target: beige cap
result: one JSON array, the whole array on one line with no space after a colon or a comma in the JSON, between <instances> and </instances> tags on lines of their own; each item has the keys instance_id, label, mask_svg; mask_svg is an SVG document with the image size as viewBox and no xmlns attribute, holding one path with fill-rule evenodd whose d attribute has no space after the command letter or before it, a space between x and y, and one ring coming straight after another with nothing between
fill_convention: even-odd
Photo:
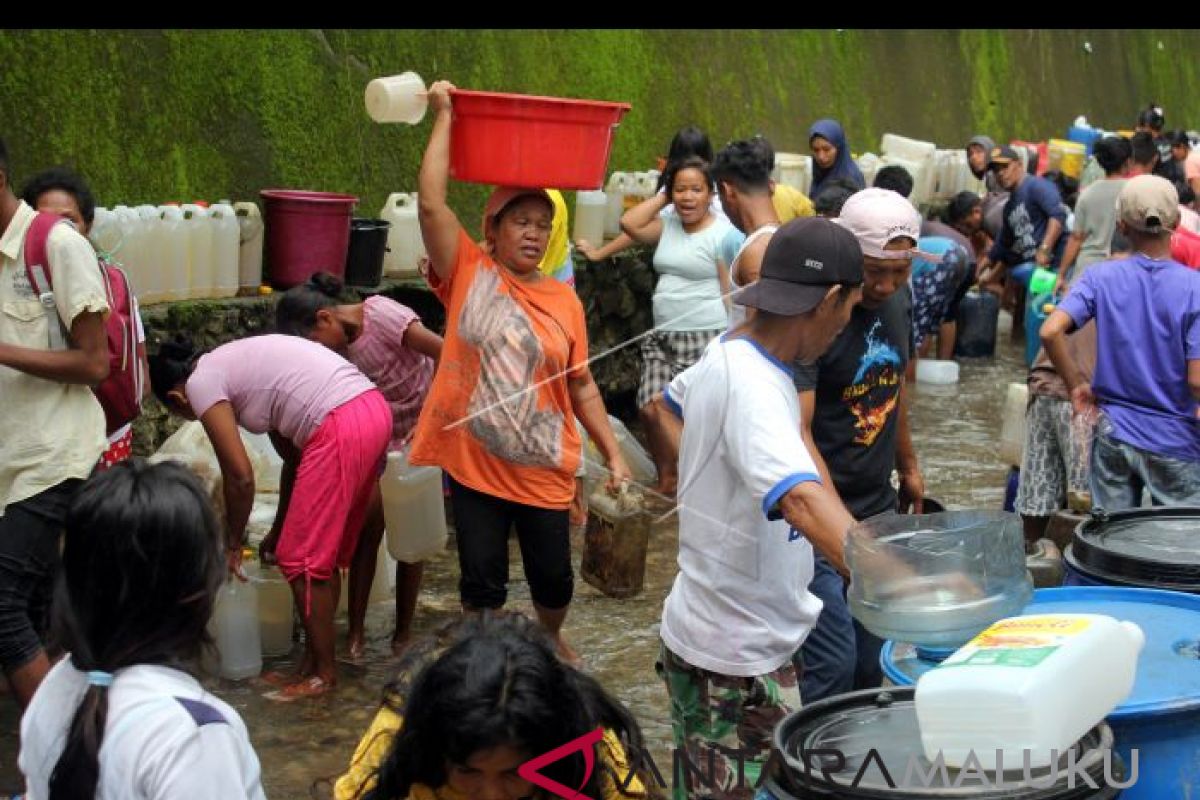
<instances>
[{"instance_id":1,"label":"beige cap","mask_svg":"<svg viewBox=\"0 0 1200 800\"><path fill-rule=\"evenodd\" d=\"M1127 180L1119 194L1117 204L1118 218L1132 228L1139 231L1152 234L1170 233L1178 225L1180 218L1178 193L1170 181L1156 175L1142 175Z\"/></svg>"}]
</instances>

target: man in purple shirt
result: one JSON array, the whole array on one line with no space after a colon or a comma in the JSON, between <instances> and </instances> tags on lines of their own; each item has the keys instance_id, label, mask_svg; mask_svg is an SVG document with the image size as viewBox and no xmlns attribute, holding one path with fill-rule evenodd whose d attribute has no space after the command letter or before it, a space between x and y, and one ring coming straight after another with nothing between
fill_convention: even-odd
<instances>
[{"instance_id":1,"label":"man in purple shirt","mask_svg":"<svg viewBox=\"0 0 1200 800\"><path fill-rule=\"evenodd\" d=\"M1170 235L1179 220L1178 195L1169 181L1148 174L1130 179L1118 195L1117 228L1132 243L1132 257L1092 265L1041 328L1041 339L1057 371L1065 379L1076 412L1095 417L1097 405L1101 412L1091 457L1092 507L1113 511L1139 506L1142 488L1148 489L1156 503L1168 505L1200 505L1200 322L1200 275L1170 259ZM1092 384L1087 383L1067 346L1066 335L1092 318L1096 321L1097 359Z\"/></svg>"}]
</instances>

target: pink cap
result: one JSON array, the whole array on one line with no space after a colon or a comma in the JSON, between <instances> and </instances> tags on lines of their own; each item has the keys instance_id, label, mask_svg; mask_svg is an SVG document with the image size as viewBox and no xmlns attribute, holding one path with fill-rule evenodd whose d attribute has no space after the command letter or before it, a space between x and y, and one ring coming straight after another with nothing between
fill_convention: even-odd
<instances>
[{"instance_id":1,"label":"pink cap","mask_svg":"<svg viewBox=\"0 0 1200 800\"><path fill-rule=\"evenodd\" d=\"M921 216L908 200L894 191L877 188L868 188L854 194L846 201L836 222L847 229L857 238L864 256L879 258L902 258L912 256L909 252L884 251L884 247L896 238L909 237L915 246L920 237Z\"/></svg>"}]
</instances>

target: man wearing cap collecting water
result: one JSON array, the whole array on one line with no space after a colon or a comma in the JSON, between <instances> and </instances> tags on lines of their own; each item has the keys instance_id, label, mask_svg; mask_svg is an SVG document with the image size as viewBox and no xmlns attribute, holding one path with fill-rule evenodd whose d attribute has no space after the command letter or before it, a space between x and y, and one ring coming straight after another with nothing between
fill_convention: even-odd
<instances>
[{"instance_id":1,"label":"man wearing cap collecting water","mask_svg":"<svg viewBox=\"0 0 1200 800\"><path fill-rule=\"evenodd\" d=\"M799 218L780 227L767 244L757 282L739 292L734 301L756 311L749 320L711 342L698 363L676 377L662 394L668 407L684 421L679 460L679 573L664 604L659 672L669 691L675 745L688 759L676 759L675 798L751 799L770 750L773 727L801 701L791 658L815 622L822 603L808 591L815 547L844 572L843 539L853 521L819 471L802 437L799 400L793 388L792 363L812 363L838 335L861 296L862 253L852 234L825 218ZM703 771L700 779L684 763Z\"/></svg>"},{"instance_id":2,"label":"man wearing cap collecting water","mask_svg":"<svg viewBox=\"0 0 1200 800\"><path fill-rule=\"evenodd\" d=\"M1098 421L1091 457L1092 508L1114 511L1140 506L1142 488L1148 489L1155 503L1169 505L1200 505L1200 424L1197 400L1200 396L1200 275L1170 259L1170 236L1179 219L1177 192L1170 182L1157 176L1143 175L1127 180L1117 199L1117 230L1132 242L1132 257L1092 265L1041 327L1041 340L1056 369L1065 380L1076 412ZM1068 333L1094 319L1096 328L1096 364L1091 384L1086 380L1066 341Z\"/></svg>"},{"instance_id":3,"label":"man wearing cap collecting water","mask_svg":"<svg viewBox=\"0 0 1200 800\"><path fill-rule=\"evenodd\" d=\"M1067 210L1055 185L1044 178L1027 174L1023 160L1010 145L993 147L988 168L996 177L1001 187L1011 193L1004 209L1002 226L988 254L979 264L978 276L981 285L997 288L1003 270L1021 265L1031 265L1018 279L1027 282L1034 265L1050 268L1061 260L1065 239L1062 235L1065 229Z\"/></svg>"},{"instance_id":4,"label":"man wearing cap collecting water","mask_svg":"<svg viewBox=\"0 0 1200 800\"><path fill-rule=\"evenodd\" d=\"M864 284L862 300L855 308L844 331L816 363L797 365L795 384L800 396L806 441L827 484L833 485L855 520L911 508L920 514L924 487L908 427L905 375L913 347L912 299L908 279L922 221L911 204L895 192L872 187L850 197L836 222L856 237L864 256ZM818 555L811 590L825 603L816 627L801 651L802 695L806 703L854 689L878 686L883 681L878 656L883 642L850 618L843 579L835 564ZM890 482L894 467L900 473L900 497Z\"/></svg>"}]
</instances>

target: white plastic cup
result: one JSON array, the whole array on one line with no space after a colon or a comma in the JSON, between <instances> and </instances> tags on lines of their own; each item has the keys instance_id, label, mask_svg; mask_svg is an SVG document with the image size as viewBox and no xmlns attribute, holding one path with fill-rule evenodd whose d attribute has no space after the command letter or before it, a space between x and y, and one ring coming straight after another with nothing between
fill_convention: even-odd
<instances>
[{"instance_id":1,"label":"white plastic cup","mask_svg":"<svg viewBox=\"0 0 1200 800\"><path fill-rule=\"evenodd\" d=\"M409 71L395 76L376 78L368 83L365 93L365 103L368 115L375 121L381 123L401 122L415 125L423 119L428 106L425 83L417 73Z\"/></svg>"}]
</instances>

